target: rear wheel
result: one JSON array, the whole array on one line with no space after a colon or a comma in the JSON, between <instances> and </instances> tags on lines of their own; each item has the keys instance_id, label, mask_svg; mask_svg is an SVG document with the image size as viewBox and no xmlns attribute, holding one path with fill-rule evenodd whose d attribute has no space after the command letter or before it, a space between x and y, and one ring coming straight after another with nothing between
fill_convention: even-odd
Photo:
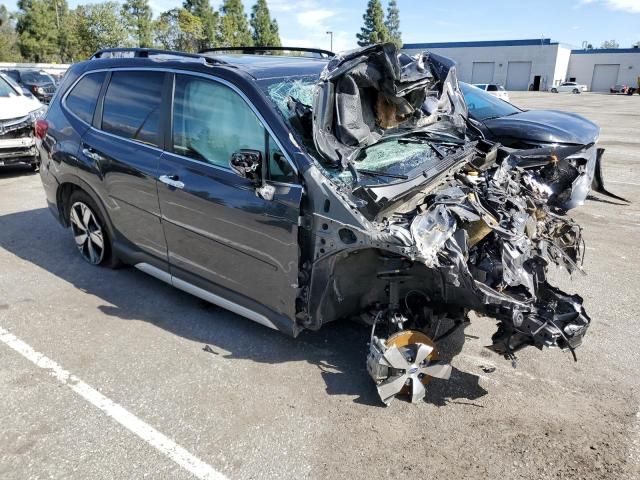
<instances>
[{"instance_id":1,"label":"rear wheel","mask_svg":"<svg viewBox=\"0 0 640 480\"><path fill-rule=\"evenodd\" d=\"M558 93L558 90L556 88L552 88L551 91L553 93Z\"/></svg>"},{"instance_id":2,"label":"rear wheel","mask_svg":"<svg viewBox=\"0 0 640 480\"><path fill-rule=\"evenodd\" d=\"M84 260L93 265L104 265L112 267L116 266L117 261L113 258L111 244L108 233L106 229L104 221L92 199L84 191L76 191L70 196L68 216L75 242L79 252Z\"/></svg>"},{"instance_id":3,"label":"rear wheel","mask_svg":"<svg viewBox=\"0 0 640 480\"><path fill-rule=\"evenodd\" d=\"M579 94L580 93L579 89L575 88L572 92L575 94Z\"/></svg>"}]
</instances>

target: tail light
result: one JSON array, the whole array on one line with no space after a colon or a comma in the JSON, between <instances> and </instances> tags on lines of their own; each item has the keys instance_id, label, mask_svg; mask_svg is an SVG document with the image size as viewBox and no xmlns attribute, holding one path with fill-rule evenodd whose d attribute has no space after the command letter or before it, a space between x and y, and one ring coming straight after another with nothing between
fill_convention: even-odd
<instances>
[{"instance_id":1,"label":"tail light","mask_svg":"<svg viewBox=\"0 0 640 480\"><path fill-rule=\"evenodd\" d=\"M48 129L49 126L47 121L43 119L39 119L35 121L34 128L35 132L35 136L40 139L44 139L47 133Z\"/></svg>"}]
</instances>

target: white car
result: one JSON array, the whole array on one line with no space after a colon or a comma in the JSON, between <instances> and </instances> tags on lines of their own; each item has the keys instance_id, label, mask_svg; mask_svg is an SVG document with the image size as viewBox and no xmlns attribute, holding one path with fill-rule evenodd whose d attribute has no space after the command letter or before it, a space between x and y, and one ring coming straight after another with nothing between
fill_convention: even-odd
<instances>
[{"instance_id":1,"label":"white car","mask_svg":"<svg viewBox=\"0 0 640 480\"><path fill-rule=\"evenodd\" d=\"M509 96L507 92L502 85L496 84L474 84L474 86L483 90L492 95L500 99L505 101L510 102Z\"/></svg>"},{"instance_id":2,"label":"white car","mask_svg":"<svg viewBox=\"0 0 640 480\"><path fill-rule=\"evenodd\" d=\"M38 166L38 159L34 131L36 121L45 114L46 108L33 96L24 92L22 88L4 74L0 72L0 166L12 164L28 164L35 170Z\"/></svg>"},{"instance_id":3,"label":"white car","mask_svg":"<svg viewBox=\"0 0 640 480\"><path fill-rule=\"evenodd\" d=\"M552 86L549 90L550 92L555 93L566 92L570 92L575 94L579 94L579 93L588 91L587 86L582 84L579 84L575 82L564 82L558 85Z\"/></svg>"}]
</instances>

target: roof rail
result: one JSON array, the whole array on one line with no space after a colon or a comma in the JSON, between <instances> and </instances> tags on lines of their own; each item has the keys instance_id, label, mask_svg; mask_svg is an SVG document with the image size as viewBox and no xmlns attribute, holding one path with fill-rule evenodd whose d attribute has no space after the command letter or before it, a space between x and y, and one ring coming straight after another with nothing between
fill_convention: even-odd
<instances>
[{"instance_id":1,"label":"roof rail","mask_svg":"<svg viewBox=\"0 0 640 480\"><path fill-rule=\"evenodd\" d=\"M335 56L335 53L327 50L313 48L295 47L280 47L258 46L240 46L238 47L220 47L203 49L199 51L200 54L211 53L219 53L230 52L244 54L261 54L265 55L272 54L271 52L290 52L311 53L315 54L318 58L329 58Z\"/></svg>"},{"instance_id":2,"label":"roof rail","mask_svg":"<svg viewBox=\"0 0 640 480\"><path fill-rule=\"evenodd\" d=\"M90 60L105 58L149 58L153 56L169 56L199 60L211 63L224 63L199 54L168 50L149 48L135 48L123 47L121 48L110 48L102 49L94 53L90 58Z\"/></svg>"}]
</instances>

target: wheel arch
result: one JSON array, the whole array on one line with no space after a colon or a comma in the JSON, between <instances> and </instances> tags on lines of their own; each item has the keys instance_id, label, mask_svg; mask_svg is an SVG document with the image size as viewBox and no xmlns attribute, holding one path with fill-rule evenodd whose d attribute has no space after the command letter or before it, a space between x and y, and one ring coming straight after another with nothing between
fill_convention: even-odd
<instances>
[{"instance_id":1,"label":"wheel arch","mask_svg":"<svg viewBox=\"0 0 640 480\"><path fill-rule=\"evenodd\" d=\"M75 175L66 175L58 179L59 183L56 193L56 202L60 218L63 226L67 228L70 226L69 211L69 201L73 193L78 190L87 194L92 200L98 209L106 228L112 242L116 240L115 230L103 201L93 187L87 182Z\"/></svg>"}]
</instances>

